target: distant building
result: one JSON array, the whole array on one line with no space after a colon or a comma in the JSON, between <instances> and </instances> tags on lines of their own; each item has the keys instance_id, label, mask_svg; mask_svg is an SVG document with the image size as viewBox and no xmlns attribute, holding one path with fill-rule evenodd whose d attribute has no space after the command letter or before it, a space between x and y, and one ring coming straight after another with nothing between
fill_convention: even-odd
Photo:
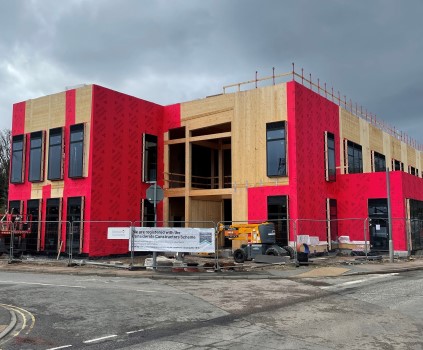
<instances>
[{"instance_id":1,"label":"distant building","mask_svg":"<svg viewBox=\"0 0 423 350\"><path fill-rule=\"evenodd\" d=\"M143 225L152 225L154 218L152 205L146 200L146 190L155 180L165 189L165 198L157 207L159 225L177 225L200 226L225 221L277 220L277 238L285 244L307 242L313 252L337 248L363 249L366 241L376 250L388 250L386 166L390 168L391 198L394 248L396 253L405 254L412 250L422 249L423 243L420 221L423 216L423 152L399 136L377 124L372 118L358 116L358 111L342 101L327 98L298 82L292 81L249 90L223 94L170 106L162 106L95 85L90 85L16 104L13 110L11 173L9 193L9 209L22 213L29 213L38 224L34 225L26 245L27 251L66 251L70 232L68 222L86 221L83 225L74 224L73 252L96 256L127 253L128 241L107 240L107 224L98 221L119 221L123 227L134 221L144 221ZM226 245L222 237L220 245Z\"/></svg>"}]
</instances>

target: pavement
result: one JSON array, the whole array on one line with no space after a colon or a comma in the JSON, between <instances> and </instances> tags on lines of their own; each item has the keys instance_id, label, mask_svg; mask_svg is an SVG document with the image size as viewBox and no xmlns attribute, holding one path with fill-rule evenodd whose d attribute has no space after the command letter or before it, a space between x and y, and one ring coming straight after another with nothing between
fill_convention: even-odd
<instances>
[{"instance_id":1,"label":"pavement","mask_svg":"<svg viewBox=\"0 0 423 350\"><path fill-rule=\"evenodd\" d=\"M44 273L55 274L88 275L115 277L165 279L207 280L220 279L294 279L332 277L377 274L396 273L423 269L423 255L405 259L395 259L392 264L384 257L380 260L366 260L361 257L322 257L310 259L309 264L298 266L292 263L258 264L250 262L236 266L231 259L219 260L221 268L218 272L213 268L207 269L189 266L176 267L162 266L155 271L142 268L141 264L130 266L125 258L119 260L95 261L82 261L69 267L66 259L56 260L41 258L25 260L11 263L6 259L0 259L0 271L7 272ZM6 305L0 303L0 339L8 335L13 329L16 323L16 316L13 309ZM210 266L210 261L215 261L210 259L206 265Z\"/></svg>"}]
</instances>

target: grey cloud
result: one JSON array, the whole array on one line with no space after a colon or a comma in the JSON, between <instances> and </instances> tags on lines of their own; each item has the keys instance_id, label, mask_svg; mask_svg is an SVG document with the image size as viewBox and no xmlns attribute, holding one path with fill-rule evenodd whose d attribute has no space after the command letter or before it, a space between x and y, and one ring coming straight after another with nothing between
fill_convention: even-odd
<instances>
[{"instance_id":1,"label":"grey cloud","mask_svg":"<svg viewBox=\"0 0 423 350\"><path fill-rule=\"evenodd\" d=\"M122 1L104 0L99 1L79 0L60 2L53 0L17 1L0 1L0 28L6 37L0 44L0 77L4 77L0 98L1 127L10 124L11 103L62 90L66 86L82 83L96 83L163 104L193 99L220 92L223 85L253 78L257 69L260 76L271 74L272 66L279 73L291 70L291 62L321 80L360 104L423 141L413 125L417 125L422 110L418 78L423 74L423 28L420 23L423 3L418 0L403 2L392 0L356 1L326 0L317 1L307 0L285 1L221 0L209 1L183 0L161 1L127 0ZM22 79L10 85L15 76L6 69L6 63L12 63L14 69L21 73Z\"/></svg>"}]
</instances>

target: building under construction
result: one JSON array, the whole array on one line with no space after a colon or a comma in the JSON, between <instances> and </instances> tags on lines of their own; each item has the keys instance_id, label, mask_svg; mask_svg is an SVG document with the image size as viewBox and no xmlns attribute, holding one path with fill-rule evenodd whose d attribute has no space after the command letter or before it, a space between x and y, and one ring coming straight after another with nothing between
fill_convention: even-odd
<instances>
[{"instance_id":1,"label":"building under construction","mask_svg":"<svg viewBox=\"0 0 423 350\"><path fill-rule=\"evenodd\" d=\"M74 252L94 256L127 253L127 241L109 241L104 230L95 228L95 221L141 221L140 225L150 225L154 217L153 206L146 198L146 189L155 181L164 188L164 200L157 205L158 225L170 225L206 222L259 221L272 220L276 222L278 239L286 245L306 241L312 251L324 251L338 247L362 250L367 243L373 250L388 250L388 234L387 167L389 171L393 243L396 254L405 254L423 247L420 221L423 217L423 150L417 143L387 126L352 103L293 71L289 73L225 87L223 93L197 100L168 106L163 106L96 85L87 85L55 94L15 104L13 110L11 171L9 194L9 212L32 215L33 222L26 246L29 251L54 252L66 250L70 227L64 222L80 222L73 226ZM219 243L223 247L225 242L222 238Z\"/></svg>"}]
</instances>

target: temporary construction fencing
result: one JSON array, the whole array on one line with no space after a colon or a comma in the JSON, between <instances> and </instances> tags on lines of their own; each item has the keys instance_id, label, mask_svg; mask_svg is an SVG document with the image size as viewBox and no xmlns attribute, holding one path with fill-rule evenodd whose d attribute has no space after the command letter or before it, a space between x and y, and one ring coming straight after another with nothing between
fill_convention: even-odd
<instances>
[{"instance_id":1,"label":"temporary construction fencing","mask_svg":"<svg viewBox=\"0 0 423 350\"><path fill-rule=\"evenodd\" d=\"M364 252L366 255L369 250L368 218L349 218L345 219L318 220L314 219L294 219L294 232L293 239L295 251L301 248L299 247L305 244L310 250L310 252L317 253L326 252L335 249L351 249Z\"/></svg>"},{"instance_id":2,"label":"temporary construction fencing","mask_svg":"<svg viewBox=\"0 0 423 350\"><path fill-rule=\"evenodd\" d=\"M358 218L324 220L308 219L296 219L225 221L218 222L208 221L118 221L33 221L28 225L22 222L2 221L0 228L2 251L9 252L9 260L24 252L41 251L53 257L67 256L71 264L75 257L88 252L90 257L102 257L114 254L130 256L130 264L134 267L134 255L138 252L134 245L134 236L137 232L136 228L143 227L164 226L174 228L206 228L215 232L214 253L208 254L213 257L214 269L219 270L222 266L222 259L228 257L235 246L231 240L225 236L222 228L244 224L259 224L267 221L275 224L275 237L278 245L291 247L296 261L297 253L307 249L311 253L323 253L337 249L360 251L366 255L370 252L378 252L389 251L389 230L391 226L395 252L404 252L408 254L423 249L423 220L415 219L393 218L389 226L389 218L378 217ZM121 232L125 236L111 238L108 234L113 228L115 234ZM246 244L253 243L247 240ZM29 238L31 243L28 248ZM239 240L236 244L242 244Z\"/></svg>"}]
</instances>

